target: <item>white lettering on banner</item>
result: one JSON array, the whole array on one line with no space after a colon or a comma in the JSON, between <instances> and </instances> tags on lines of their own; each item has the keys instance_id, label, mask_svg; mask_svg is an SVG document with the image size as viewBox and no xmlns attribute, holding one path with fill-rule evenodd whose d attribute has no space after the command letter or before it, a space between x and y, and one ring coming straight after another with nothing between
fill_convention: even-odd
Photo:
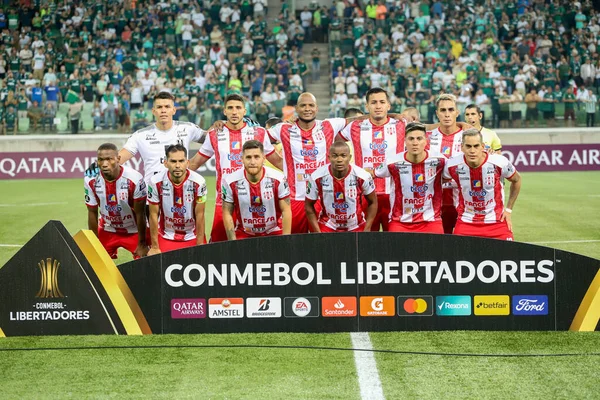
<instances>
[{"instance_id":1,"label":"white lettering on banner","mask_svg":"<svg viewBox=\"0 0 600 400\"><path fill-rule=\"evenodd\" d=\"M499 261L485 260L475 264L465 260L459 260L454 262L442 261L413 261L359 262L352 268L345 262L341 262L339 266L340 285L363 284L373 285L382 284L417 284L421 283L432 284L446 283L455 284L464 284L476 281L486 284L499 283L551 283L554 279L554 262L550 260L522 260L518 261L508 260ZM331 285L333 280L323 274L331 268L324 268L321 262L313 264L306 262L300 262L292 266L285 263L247 263L242 271L236 264L209 264L205 267L199 264L190 264L186 266L174 263L165 269L165 282L172 287L180 287L184 286L197 287L204 285L225 287L238 285L257 286L285 286L291 284L305 286L310 284Z\"/></svg>"},{"instance_id":2,"label":"white lettering on banner","mask_svg":"<svg viewBox=\"0 0 600 400\"><path fill-rule=\"evenodd\" d=\"M503 150L502 153L515 167L524 166L561 166L565 164L562 158L569 154L564 154L563 150L552 150L548 152L544 150L521 150L515 153L509 150ZM566 165L600 165L600 150L596 149L583 149L581 150L573 150Z\"/></svg>"},{"instance_id":3,"label":"white lettering on banner","mask_svg":"<svg viewBox=\"0 0 600 400\"><path fill-rule=\"evenodd\" d=\"M10 312L9 317L10 321L36 321L40 320L44 321L75 320L88 320L90 317L90 312L86 310L87 311L24 311Z\"/></svg>"},{"instance_id":4,"label":"white lettering on banner","mask_svg":"<svg viewBox=\"0 0 600 400\"><path fill-rule=\"evenodd\" d=\"M572 154L569 160L568 165L578 164L579 165L600 165L600 150L594 149L589 149L585 150L582 150L581 155L576 149Z\"/></svg>"},{"instance_id":5,"label":"white lettering on banner","mask_svg":"<svg viewBox=\"0 0 600 400\"><path fill-rule=\"evenodd\" d=\"M0 161L0 172L13 177L22 172L26 174L47 172L50 173L62 173L66 172L64 166L65 161L63 157L49 158L28 157L30 158L21 158L17 166L17 161L11 158L5 158Z\"/></svg>"},{"instance_id":6,"label":"white lettering on banner","mask_svg":"<svg viewBox=\"0 0 600 400\"><path fill-rule=\"evenodd\" d=\"M71 167L69 172L73 172L76 170L83 173L93 162L97 161L97 157L83 157L83 159L79 158L81 157L76 157Z\"/></svg>"}]
</instances>

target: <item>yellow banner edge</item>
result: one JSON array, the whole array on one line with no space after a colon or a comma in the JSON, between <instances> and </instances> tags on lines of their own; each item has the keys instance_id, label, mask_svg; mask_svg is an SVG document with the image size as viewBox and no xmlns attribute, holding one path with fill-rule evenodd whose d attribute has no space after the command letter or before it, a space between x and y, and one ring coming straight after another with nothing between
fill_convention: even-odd
<instances>
[{"instance_id":1,"label":"yellow banner edge","mask_svg":"<svg viewBox=\"0 0 600 400\"><path fill-rule=\"evenodd\" d=\"M0 337L6 337L2 329L0 327Z\"/></svg>"},{"instance_id":2,"label":"yellow banner edge","mask_svg":"<svg viewBox=\"0 0 600 400\"><path fill-rule=\"evenodd\" d=\"M569 329L570 331L585 332L595 331L597 325L600 320L600 270L598 270L583 299L577 311Z\"/></svg>"},{"instance_id":3,"label":"yellow banner edge","mask_svg":"<svg viewBox=\"0 0 600 400\"><path fill-rule=\"evenodd\" d=\"M150 327L138 303L126 282L118 269L94 233L89 230L80 230L73 238L94 270L107 293L125 328L128 335L135 335L152 334Z\"/></svg>"}]
</instances>

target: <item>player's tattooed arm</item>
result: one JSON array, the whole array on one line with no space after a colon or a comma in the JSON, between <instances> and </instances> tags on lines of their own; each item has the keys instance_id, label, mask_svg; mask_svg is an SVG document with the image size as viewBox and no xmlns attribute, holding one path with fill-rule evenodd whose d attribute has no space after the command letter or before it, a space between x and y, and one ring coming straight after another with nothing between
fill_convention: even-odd
<instances>
[{"instance_id":1,"label":"player's tattooed arm","mask_svg":"<svg viewBox=\"0 0 600 400\"><path fill-rule=\"evenodd\" d=\"M292 219L292 215L290 203L290 198L288 197L279 201L279 205L282 215L282 232L285 236L291 233Z\"/></svg>"},{"instance_id":2,"label":"player's tattooed arm","mask_svg":"<svg viewBox=\"0 0 600 400\"><path fill-rule=\"evenodd\" d=\"M233 218L234 204L226 201L223 201L222 209L223 221L224 226L228 241L229 240L237 240Z\"/></svg>"}]
</instances>

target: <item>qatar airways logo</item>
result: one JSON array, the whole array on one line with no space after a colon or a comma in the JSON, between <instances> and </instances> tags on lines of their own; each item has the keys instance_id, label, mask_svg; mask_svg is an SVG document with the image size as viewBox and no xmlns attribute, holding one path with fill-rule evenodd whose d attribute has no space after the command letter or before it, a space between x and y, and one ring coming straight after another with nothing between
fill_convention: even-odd
<instances>
[{"instance_id":1,"label":"qatar airways logo","mask_svg":"<svg viewBox=\"0 0 600 400\"><path fill-rule=\"evenodd\" d=\"M421 197L424 197L428 190L428 185L424 184L426 185L418 186L411 186L411 192L416 194Z\"/></svg>"},{"instance_id":2,"label":"qatar airways logo","mask_svg":"<svg viewBox=\"0 0 600 400\"><path fill-rule=\"evenodd\" d=\"M314 148L312 149L302 149L301 148L300 153L303 157L307 157L312 160L316 160L317 156L319 153L318 149Z\"/></svg>"},{"instance_id":3,"label":"qatar airways logo","mask_svg":"<svg viewBox=\"0 0 600 400\"><path fill-rule=\"evenodd\" d=\"M383 143L371 143L369 144L369 148L374 151L375 151L380 154L385 154L386 148L387 150L388 145L386 141L381 142Z\"/></svg>"},{"instance_id":4,"label":"qatar airways logo","mask_svg":"<svg viewBox=\"0 0 600 400\"><path fill-rule=\"evenodd\" d=\"M238 165L242 165L242 154L240 153L236 154L229 154L227 155L227 159L233 163Z\"/></svg>"}]
</instances>

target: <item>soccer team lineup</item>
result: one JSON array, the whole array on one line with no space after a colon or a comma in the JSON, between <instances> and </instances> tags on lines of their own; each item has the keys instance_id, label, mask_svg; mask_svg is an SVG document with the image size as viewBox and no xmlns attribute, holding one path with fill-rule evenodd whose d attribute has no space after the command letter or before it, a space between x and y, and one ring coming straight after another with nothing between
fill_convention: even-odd
<instances>
[{"instance_id":1,"label":"soccer team lineup","mask_svg":"<svg viewBox=\"0 0 600 400\"><path fill-rule=\"evenodd\" d=\"M264 128L246 117L245 98L238 94L227 95L224 102L225 121L218 121L206 132L193 123L174 120L176 99L168 91L155 94L152 111L157 122L132 133L122 149L111 143L105 143L97 148L97 162L87 170L84 185L89 227L112 257L117 258L117 248L127 249L136 258L213 242L288 234L375 231L451 234L514 240L511 214L521 188L520 175L510 161L501 154L501 143L494 131L480 128L481 112L474 104L467 109L469 123L457 122L459 113L454 94L440 94L434 102L439 124L422 124L416 109L407 107L401 114L391 114L389 94L382 88L372 88L366 94L367 115L355 109L348 109L344 118L316 119L318 108L315 97L307 92L301 94L295 107L297 116L287 122L271 118ZM208 188L204 178L195 171L213 157L216 165L216 188ZM216 195L213 224L208 230L205 224L207 195L214 190ZM139 153L144 163L143 174L123 164ZM197 153L188 158L190 142L203 143ZM504 181L509 181L510 188L505 199Z\"/></svg>"}]
</instances>

